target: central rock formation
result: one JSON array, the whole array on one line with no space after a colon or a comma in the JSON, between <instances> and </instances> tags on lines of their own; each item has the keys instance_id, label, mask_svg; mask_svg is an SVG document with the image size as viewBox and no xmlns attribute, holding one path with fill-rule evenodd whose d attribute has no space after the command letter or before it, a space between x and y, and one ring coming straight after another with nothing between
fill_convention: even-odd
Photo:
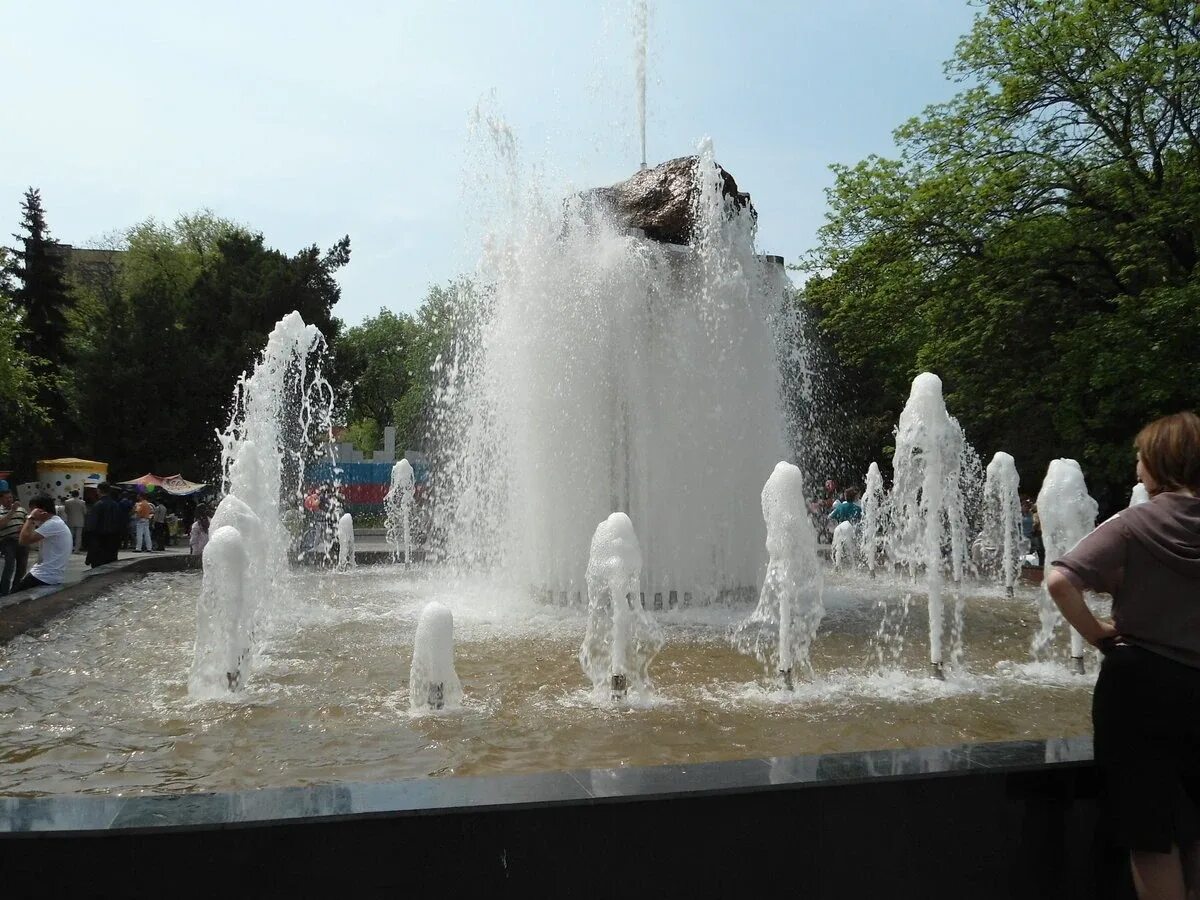
<instances>
[{"instance_id":1,"label":"central rock formation","mask_svg":"<svg viewBox=\"0 0 1200 900\"><path fill-rule=\"evenodd\" d=\"M698 156L687 156L666 161L654 167L641 170L630 178L611 186L592 189L581 194L586 203L603 210L618 223L626 227L640 229L649 239L672 244L688 244L693 236L696 210L695 200L698 188L697 172ZM740 207L749 209L752 216L756 215L748 193L740 192L732 175L718 166L724 196L731 198Z\"/></svg>"}]
</instances>

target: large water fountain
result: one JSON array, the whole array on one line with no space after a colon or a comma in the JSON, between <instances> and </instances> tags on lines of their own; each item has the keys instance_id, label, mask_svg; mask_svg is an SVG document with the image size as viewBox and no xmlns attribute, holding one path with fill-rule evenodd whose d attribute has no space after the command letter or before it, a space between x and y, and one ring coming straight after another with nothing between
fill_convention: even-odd
<instances>
[{"instance_id":1,"label":"large water fountain","mask_svg":"<svg viewBox=\"0 0 1200 900\"><path fill-rule=\"evenodd\" d=\"M224 481L202 575L160 575L132 584L0 649L0 712L8 718L0 761L0 792L169 791L685 761L1059 735L1086 729L1089 681L1045 653L1030 663L1031 623L1040 593L1015 578L1015 461L997 452L977 511L981 468L931 372L918 375L898 424L890 490L878 464L866 473L862 523L843 530L846 567L835 572L823 562L780 399L791 390L779 363L797 343L788 284L780 259L756 252L754 208L704 141L695 155L669 161L610 187L560 198L512 183L505 227L490 236L474 293L462 303L456 349L439 360L429 538L412 547L413 473L397 463L389 496L388 541L401 564L353 567L353 521L347 514L339 542L346 566L311 570L289 567L296 531L319 532L328 557L339 510L304 512L303 473L329 452L333 393L320 374L321 336L294 313L279 322L254 370L238 383L231 423L222 436ZM966 551L979 531L1004 559L997 578L974 578ZM1042 521L1083 502L1077 490L1066 499L1045 495ZM953 595L949 653L945 651L944 597ZM928 606L928 623L908 619L913 600Z\"/></svg>"}]
</instances>

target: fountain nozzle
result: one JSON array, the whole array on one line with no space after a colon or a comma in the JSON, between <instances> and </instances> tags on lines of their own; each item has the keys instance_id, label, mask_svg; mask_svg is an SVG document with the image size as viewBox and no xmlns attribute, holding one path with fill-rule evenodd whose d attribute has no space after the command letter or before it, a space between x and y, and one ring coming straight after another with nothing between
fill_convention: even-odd
<instances>
[{"instance_id":1,"label":"fountain nozzle","mask_svg":"<svg viewBox=\"0 0 1200 900\"><path fill-rule=\"evenodd\" d=\"M611 678L611 699L615 701L623 700L627 697L628 685L627 676L623 674L613 674Z\"/></svg>"},{"instance_id":2,"label":"fountain nozzle","mask_svg":"<svg viewBox=\"0 0 1200 900\"><path fill-rule=\"evenodd\" d=\"M784 689L790 691L794 690L793 670L789 668L780 671L779 673L783 683Z\"/></svg>"},{"instance_id":3,"label":"fountain nozzle","mask_svg":"<svg viewBox=\"0 0 1200 900\"><path fill-rule=\"evenodd\" d=\"M931 663L931 677L940 681L945 681L945 674L942 661Z\"/></svg>"},{"instance_id":4,"label":"fountain nozzle","mask_svg":"<svg viewBox=\"0 0 1200 900\"><path fill-rule=\"evenodd\" d=\"M1072 657L1072 670L1074 674L1079 674L1081 675L1085 673L1084 661L1083 657Z\"/></svg>"}]
</instances>

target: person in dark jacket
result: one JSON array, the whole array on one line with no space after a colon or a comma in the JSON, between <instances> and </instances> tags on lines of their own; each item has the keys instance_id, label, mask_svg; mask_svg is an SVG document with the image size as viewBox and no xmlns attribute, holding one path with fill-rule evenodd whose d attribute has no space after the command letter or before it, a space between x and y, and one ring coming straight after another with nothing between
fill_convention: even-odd
<instances>
[{"instance_id":1,"label":"person in dark jacket","mask_svg":"<svg viewBox=\"0 0 1200 900\"><path fill-rule=\"evenodd\" d=\"M85 533L87 545L86 563L94 568L117 560L120 546L128 527L128 517L121 505L112 497L110 486L106 481L98 486L99 500L89 509L85 523Z\"/></svg>"},{"instance_id":2,"label":"person in dark jacket","mask_svg":"<svg viewBox=\"0 0 1200 900\"><path fill-rule=\"evenodd\" d=\"M1047 579L1047 589L1069 623L1104 653L1092 704L1096 762L1103 776L1105 817L1116 842L1129 849L1135 885L1141 898L1185 898L1187 881L1199 885L1200 865L1200 417L1187 411L1160 419L1145 426L1136 438L1138 475L1151 497L1150 502L1127 508L1098 527L1053 564ZM1112 594L1114 622L1099 622L1083 600L1083 590Z\"/></svg>"}]
</instances>

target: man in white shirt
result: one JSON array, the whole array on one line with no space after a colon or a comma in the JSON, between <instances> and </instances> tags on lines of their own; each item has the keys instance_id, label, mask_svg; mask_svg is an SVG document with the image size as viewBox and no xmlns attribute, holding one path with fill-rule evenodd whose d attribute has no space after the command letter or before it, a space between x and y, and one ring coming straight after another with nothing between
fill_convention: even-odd
<instances>
[{"instance_id":1,"label":"man in white shirt","mask_svg":"<svg viewBox=\"0 0 1200 900\"><path fill-rule=\"evenodd\" d=\"M22 546L29 547L37 546L40 550L38 563L31 567L16 589L21 590L44 585L60 585L65 581L67 564L72 551L72 538L70 528L55 512L54 499L44 495L35 498L30 504L30 509L20 532L19 541Z\"/></svg>"},{"instance_id":2,"label":"man in white shirt","mask_svg":"<svg viewBox=\"0 0 1200 900\"><path fill-rule=\"evenodd\" d=\"M65 521L71 531L73 539L73 552L80 552L82 547L82 539L87 510L86 503L80 498L78 490L73 490L64 504L65 508Z\"/></svg>"},{"instance_id":3,"label":"man in white shirt","mask_svg":"<svg viewBox=\"0 0 1200 900\"><path fill-rule=\"evenodd\" d=\"M164 550L168 541L168 510L160 496L154 506L152 517L153 542L155 550Z\"/></svg>"}]
</instances>

